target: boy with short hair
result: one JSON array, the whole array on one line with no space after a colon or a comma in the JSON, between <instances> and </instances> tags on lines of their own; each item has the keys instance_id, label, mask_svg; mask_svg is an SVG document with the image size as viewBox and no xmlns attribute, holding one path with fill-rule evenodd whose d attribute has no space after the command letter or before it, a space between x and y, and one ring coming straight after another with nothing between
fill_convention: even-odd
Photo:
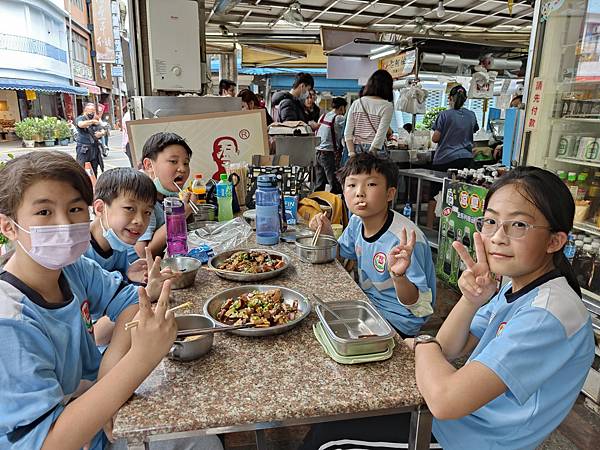
<instances>
[{"instance_id":1,"label":"boy with short hair","mask_svg":"<svg viewBox=\"0 0 600 450\"><path fill-rule=\"evenodd\" d=\"M120 274L106 272L95 262L82 256L90 241L89 210L93 197L92 185L84 170L69 156L60 152L32 152L9 161L3 170L0 188L0 232L15 243L15 252L0 272L0 395L3 403L0 412L0 448L80 448L89 442L92 449L102 449L106 443L106 436L99 432L169 350L176 336L177 327L172 313L167 312L170 282L165 283L155 312L150 308L150 300L158 297L157 293L123 283ZM105 314L117 323L111 344L102 358L96 347L92 319ZM138 328L125 332L124 325L135 316L140 320ZM159 257L152 266L149 271L159 270L160 261Z\"/></svg>"},{"instance_id":2,"label":"boy with short hair","mask_svg":"<svg viewBox=\"0 0 600 450\"><path fill-rule=\"evenodd\" d=\"M190 160L192 156L192 150L186 140L175 133L167 132L160 132L151 136L144 145L142 153L142 163L144 172L152 179L158 192L153 213L146 231L139 239L134 250L129 250L129 261L131 262L144 255L145 247L150 248L153 256L162 255L166 246L166 230L163 206L162 202L165 197L179 197L179 188L183 189L190 175ZM185 191L182 199L185 205L186 218L193 213L189 205L189 201L195 201L196 197Z\"/></svg>"},{"instance_id":3,"label":"boy with short hair","mask_svg":"<svg viewBox=\"0 0 600 450\"><path fill-rule=\"evenodd\" d=\"M389 209L389 203L396 194L398 171L393 163L368 153L361 153L350 159L339 174L343 185L345 202L353 215L339 242L341 257L357 260L360 286L380 312L404 337L416 335L433 311L436 283L434 266L428 242L421 230L411 221L395 211ZM323 233L334 235L329 221L322 213L311 219L310 228L315 229L321 224ZM405 230L411 231L409 237Z\"/></svg>"},{"instance_id":4,"label":"boy with short hair","mask_svg":"<svg viewBox=\"0 0 600 450\"><path fill-rule=\"evenodd\" d=\"M146 281L145 273L147 269L146 258L139 259L130 265L128 258L128 252L133 249L140 237L145 233L149 223L157 197L157 192L154 183L146 174L132 168L114 168L103 173L98 179L94 193L95 197L93 205L95 217L90 226L91 236L91 244L84 255L94 260L104 269L108 271L118 271L125 277L134 282L141 283Z\"/></svg>"}]
</instances>

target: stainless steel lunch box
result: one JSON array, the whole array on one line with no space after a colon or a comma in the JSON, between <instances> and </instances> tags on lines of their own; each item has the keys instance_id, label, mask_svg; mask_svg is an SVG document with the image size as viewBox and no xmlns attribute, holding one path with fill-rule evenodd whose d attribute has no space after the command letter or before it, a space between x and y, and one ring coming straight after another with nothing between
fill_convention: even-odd
<instances>
[{"instance_id":1,"label":"stainless steel lunch box","mask_svg":"<svg viewBox=\"0 0 600 450\"><path fill-rule=\"evenodd\" d=\"M296 251L297 255L301 261L315 264L328 263L334 260L337 255L337 241L333 236L321 235L318 239L316 246L311 246L313 237L304 237L296 240Z\"/></svg>"},{"instance_id":2,"label":"stainless steel lunch box","mask_svg":"<svg viewBox=\"0 0 600 450\"><path fill-rule=\"evenodd\" d=\"M327 302L327 306L335 312L341 320L336 319L332 314L317 304L315 309L327 337L338 354L344 356L353 356L385 352L388 348L395 335L395 331L369 302L360 301L349 301ZM356 336L377 335L352 339L350 333L346 324Z\"/></svg>"}]
</instances>

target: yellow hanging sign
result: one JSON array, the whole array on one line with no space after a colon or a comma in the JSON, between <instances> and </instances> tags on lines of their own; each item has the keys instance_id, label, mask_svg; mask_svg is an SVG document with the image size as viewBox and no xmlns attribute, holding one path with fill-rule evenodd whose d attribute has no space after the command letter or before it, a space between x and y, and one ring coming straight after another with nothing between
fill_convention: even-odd
<instances>
[{"instance_id":1,"label":"yellow hanging sign","mask_svg":"<svg viewBox=\"0 0 600 450\"><path fill-rule=\"evenodd\" d=\"M25 90L26 99L30 101L36 100L37 96L36 97L36 92L32 90Z\"/></svg>"}]
</instances>

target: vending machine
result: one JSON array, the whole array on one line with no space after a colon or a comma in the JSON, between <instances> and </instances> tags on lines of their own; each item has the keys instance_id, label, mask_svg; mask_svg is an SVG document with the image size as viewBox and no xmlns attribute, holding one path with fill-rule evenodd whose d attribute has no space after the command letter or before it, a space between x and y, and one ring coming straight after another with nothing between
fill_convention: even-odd
<instances>
[{"instance_id":1,"label":"vending machine","mask_svg":"<svg viewBox=\"0 0 600 450\"><path fill-rule=\"evenodd\" d=\"M569 188L576 203L575 223L572 237L575 241L576 253L572 263L583 293L583 300L591 314L596 335L600 338L600 0L544 0L536 4L527 74L528 81L525 117L520 163L542 167L557 173ZM600 398L600 373L592 369L583 391L598 402Z\"/></svg>"}]
</instances>

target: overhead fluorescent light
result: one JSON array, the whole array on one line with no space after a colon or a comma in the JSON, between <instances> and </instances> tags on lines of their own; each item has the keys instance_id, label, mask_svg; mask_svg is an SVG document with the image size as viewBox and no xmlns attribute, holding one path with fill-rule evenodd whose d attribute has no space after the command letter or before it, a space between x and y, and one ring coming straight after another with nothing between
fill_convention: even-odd
<instances>
[{"instance_id":1,"label":"overhead fluorescent light","mask_svg":"<svg viewBox=\"0 0 600 450\"><path fill-rule=\"evenodd\" d=\"M369 57L370 60L382 59L381 58L392 55L396 53L397 53L398 50L395 46L391 48L390 49L373 54L372 53Z\"/></svg>"}]
</instances>

